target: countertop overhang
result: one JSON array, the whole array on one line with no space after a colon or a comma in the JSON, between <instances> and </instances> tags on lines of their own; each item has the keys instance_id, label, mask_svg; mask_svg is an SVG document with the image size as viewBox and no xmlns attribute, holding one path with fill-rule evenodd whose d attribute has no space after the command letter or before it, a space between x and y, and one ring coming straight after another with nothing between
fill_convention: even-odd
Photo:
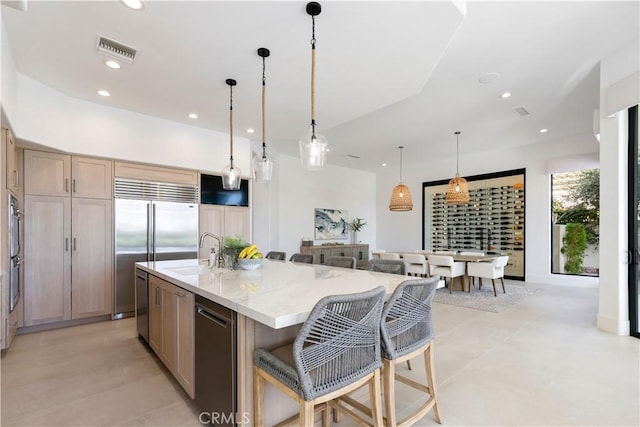
<instances>
[{"instance_id":1,"label":"countertop overhang","mask_svg":"<svg viewBox=\"0 0 640 427\"><path fill-rule=\"evenodd\" d=\"M197 259L145 262L137 262L136 267L193 293L201 296L275 329L283 328L303 323L317 301L328 295L356 293L382 286L386 289L387 295L391 294L398 284L410 277L377 272L265 259L261 267L256 270L234 270L219 268L210 268Z\"/></svg>"}]
</instances>

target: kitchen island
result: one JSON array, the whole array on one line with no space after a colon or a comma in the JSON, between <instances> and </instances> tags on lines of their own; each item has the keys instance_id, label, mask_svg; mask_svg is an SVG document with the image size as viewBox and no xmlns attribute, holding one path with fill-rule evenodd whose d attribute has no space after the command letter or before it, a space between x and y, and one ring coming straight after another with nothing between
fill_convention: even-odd
<instances>
[{"instance_id":1,"label":"kitchen island","mask_svg":"<svg viewBox=\"0 0 640 427\"><path fill-rule=\"evenodd\" d=\"M324 296L360 292L383 285L389 295L407 277L383 273L265 259L261 268L252 271L211 268L195 259L136 263L136 267L149 273L153 278L179 290L179 300L183 302L183 313L193 313L194 294L233 311L236 316L236 350L235 355L237 370L236 385L238 421L252 425L252 385L253 351L257 347L274 348L292 340L317 301ZM267 409L267 426L298 412L297 405L282 394L268 388L265 402ZM193 398L195 393L187 387L178 374L181 366L193 365L193 352L185 351L187 361L177 361L175 370L170 369ZM193 328L193 324L183 323L174 339L170 341L193 337L193 331L181 329ZM150 317L153 318L153 306L159 298L150 291L148 298ZM152 319L150 319L150 345L167 366L159 347L152 344ZM180 313L174 317L180 318Z\"/></svg>"}]
</instances>

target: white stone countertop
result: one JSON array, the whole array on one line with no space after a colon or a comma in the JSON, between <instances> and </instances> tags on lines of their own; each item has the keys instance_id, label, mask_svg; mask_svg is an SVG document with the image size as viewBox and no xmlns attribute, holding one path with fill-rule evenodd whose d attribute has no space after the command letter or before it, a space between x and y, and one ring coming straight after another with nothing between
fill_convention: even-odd
<instances>
[{"instance_id":1,"label":"white stone countertop","mask_svg":"<svg viewBox=\"0 0 640 427\"><path fill-rule=\"evenodd\" d=\"M261 267L256 270L234 270L218 268L210 269L207 265L196 259L184 260L147 262L137 262L135 266L177 286L201 296L275 329L282 328L303 323L317 301L328 295L344 294L360 292L380 286L385 287L389 296L398 284L411 277L368 271L265 259Z\"/></svg>"}]
</instances>

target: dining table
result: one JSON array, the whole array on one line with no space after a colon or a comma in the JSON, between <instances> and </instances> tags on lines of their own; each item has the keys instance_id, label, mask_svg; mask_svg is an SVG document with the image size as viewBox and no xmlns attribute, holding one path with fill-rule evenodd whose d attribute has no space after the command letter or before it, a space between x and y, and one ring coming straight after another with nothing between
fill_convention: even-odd
<instances>
[{"instance_id":1,"label":"dining table","mask_svg":"<svg viewBox=\"0 0 640 427\"><path fill-rule=\"evenodd\" d=\"M451 256L455 262L465 262L465 272L463 278L463 283L462 290L466 292L470 292L471 285L468 273L467 264L471 262L487 262L501 256L497 254L486 254L480 253L476 254L464 253L437 253L429 251L407 251L405 252L386 252L389 253L397 253L401 259L404 253L417 253L425 255L425 257L432 254L437 255Z\"/></svg>"}]
</instances>

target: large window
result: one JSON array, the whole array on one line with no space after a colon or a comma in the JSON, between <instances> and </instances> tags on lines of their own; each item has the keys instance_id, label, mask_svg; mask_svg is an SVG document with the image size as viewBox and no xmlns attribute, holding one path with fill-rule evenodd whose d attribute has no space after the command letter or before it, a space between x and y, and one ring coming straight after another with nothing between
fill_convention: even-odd
<instances>
[{"instance_id":1,"label":"large window","mask_svg":"<svg viewBox=\"0 0 640 427\"><path fill-rule=\"evenodd\" d=\"M591 276L599 276L599 189L600 178L599 169L590 169L580 171L552 174L552 259L551 263L552 273Z\"/></svg>"}]
</instances>

